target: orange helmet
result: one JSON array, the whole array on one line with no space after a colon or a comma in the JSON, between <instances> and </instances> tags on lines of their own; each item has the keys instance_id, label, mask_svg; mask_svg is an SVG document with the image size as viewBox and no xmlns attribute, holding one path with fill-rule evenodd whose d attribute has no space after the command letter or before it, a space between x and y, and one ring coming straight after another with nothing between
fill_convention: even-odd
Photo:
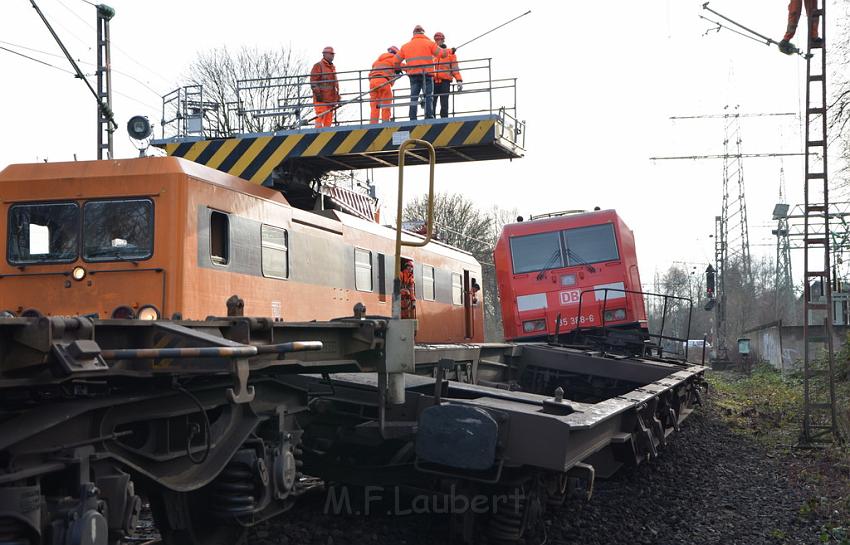
<instances>
[{"instance_id":1,"label":"orange helmet","mask_svg":"<svg viewBox=\"0 0 850 545\"><path fill-rule=\"evenodd\" d=\"M433 38L435 41L440 40L440 39L445 40L445 35L441 32L436 32Z\"/></svg>"},{"instance_id":2,"label":"orange helmet","mask_svg":"<svg viewBox=\"0 0 850 545\"><path fill-rule=\"evenodd\" d=\"M323 54L327 53L334 54L334 50L332 47L328 46L329 47L325 47L322 51Z\"/></svg>"},{"instance_id":3,"label":"orange helmet","mask_svg":"<svg viewBox=\"0 0 850 545\"><path fill-rule=\"evenodd\" d=\"M399 51L398 47L394 46L391 46L386 50L390 53L394 54L398 54L399 52Z\"/></svg>"},{"instance_id":4,"label":"orange helmet","mask_svg":"<svg viewBox=\"0 0 850 545\"><path fill-rule=\"evenodd\" d=\"M424 34L424 28L420 25L416 25L413 30L413 33L416 34Z\"/></svg>"}]
</instances>

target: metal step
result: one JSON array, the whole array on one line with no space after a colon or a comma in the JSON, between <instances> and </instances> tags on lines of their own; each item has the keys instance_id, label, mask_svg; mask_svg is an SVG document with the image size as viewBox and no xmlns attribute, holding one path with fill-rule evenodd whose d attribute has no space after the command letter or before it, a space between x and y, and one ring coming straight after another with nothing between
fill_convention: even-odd
<instances>
[{"instance_id":1,"label":"metal step","mask_svg":"<svg viewBox=\"0 0 850 545\"><path fill-rule=\"evenodd\" d=\"M827 308L827 304L825 303L808 303L807 308L810 310L826 310Z\"/></svg>"},{"instance_id":2,"label":"metal step","mask_svg":"<svg viewBox=\"0 0 850 545\"><path fill-rule=\"evenodd\" d=\"M806 245L825 245L827 240L825 237L811 238L805 238L804 240Z\"/></svg>"},{"instance_id":3,"label":"metal step","mask_svg":"<svg viewBox=\"0 0 850 545\"><path fill-rule=\"evenodd\" d=\"M808 173L806 176L807 179L824 179L825 175L824 173L820 172L818 173Z\"/></svg>"},{"instance_id":4,"label":"metal step","mask_svg":"<svg viewBox=\"0 0 850 545\"><path fill-rule=\"evenodd\" d=\"M825 277L827 274L823 271L807 271L806 274L807 277Z\"/></svg>"},{"instance_id":5,"label":"metal step","mask_svg":"<svg viewBox=\"0 0 850 545\"><path fill-rule=\"evenodd\" d=\"M810 141L807 143L809 147L820 147L824 146L824 141L822 140L812 140L814 141Z\"/></svg>"},{"instance_id":6,"label":"metal step","mask_svg":"<svg viewBox=\"0 0 850 545\"><path fill-rule=\"evenodd\" d=\"M822 74L816 74L808 76L809 82L822 81L824 81L824 78Z\"/></svg>"},{"instance_id":7,"label":"metal step","mask_svg":"<svg viewBox=\"0 0 850 545\"><path fill-rule=\"evenodd\" d=\"M824 112L824 108L822 107L816 107L814 108L809 108L807 111L809 115L821 114L821 116Z\"/></svg>"},{"instance_id":8,"label":"metal step","mask_svg":"<svg viewBox=\"0 0 850 545\"><path fill-rule=\"evenodd\" d=\"M806 212L822 212L826 211L826 205L825 205L819 204L821 205L807 205L806 208Z\"/></svg>"}]
</instances>

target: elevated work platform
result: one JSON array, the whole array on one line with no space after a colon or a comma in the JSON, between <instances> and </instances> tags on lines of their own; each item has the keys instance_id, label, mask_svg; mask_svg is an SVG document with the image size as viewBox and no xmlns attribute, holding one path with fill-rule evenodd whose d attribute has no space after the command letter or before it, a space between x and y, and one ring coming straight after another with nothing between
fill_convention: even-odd
<instances>
[{"instance_id":1,"label":"elevated work platform","mask_svg":"<svg viewBox=\"0 0 850 545\"><path fill-rule=\"evenodd\" d=\"M437 153L437 162L442 163L521 158L524 151L517 141L518 137L516 126L499 114L429 120L409 121L357 126L348 125L324 129L300 129L261 134L247 134L227 138L168 141L158 140L153 143L164 149L169 156L182 157L231 174L259 184L266 182L278 166L286 171L308 172L316 175L335 170L351 170L392 166L397 166L399 144L409 138L423 139L433 144ZM406 159L406 164L427 164L427 156L414 153Z\"/></svg>"},{"instance_id":2,"label":"elevated work platform","mask_svg":"<svg viewBox=\"0 0 850 545\"><path fill-rule=\"evenodd\" d=\"M411 103L407 76L400 76L393 87L392 122L370 124L369 69L338 73L341 94L332 127L319 129L310 127L314 119L308 74L238 81L235 101L222 103L207 100L201 85L182 87L163 97L162 137L151 142L171 156L182 157L260 184L277 185L283 180L314 180L331 171L350 170L396 166L398 145L410 138L426 140L435 146L438 163L465 162L495 159L515 159L523 156L525 124L516 118L516 79L493 79L490 58L459 62L464 80L463 88L453 88L449 95L449 117L423 120L423 105L419 104L418 121L407 120ZM413 153L405 160L409 164L427 163L427 156Z\"/></svg>"}]
</instances>

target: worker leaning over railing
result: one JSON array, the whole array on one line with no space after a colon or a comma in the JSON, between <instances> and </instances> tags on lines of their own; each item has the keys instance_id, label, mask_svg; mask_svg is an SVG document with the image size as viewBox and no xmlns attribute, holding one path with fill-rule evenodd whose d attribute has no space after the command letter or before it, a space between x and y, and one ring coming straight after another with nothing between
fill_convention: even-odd
<instances>
[{"instance_id":1,"label":"worker leaning over railing","mask_svg":"<svg viewBox=\"0 0 850 545\"><path fill-rule=\"evenodd\" d=\"M316 116L315 124L316 128L330 127L333 121L335 106L340 100L339 86L335 67L333 63L335 55L333 47L325 47L322 52L323 58L313 66L310 75L310 83L313 94L313 100Z\"/></svg>"},{"instance_id":2,"label":"worker leaning over railing","mask_svg":"<svg viewBox=\"0 0 850 545\"><path fill-rule=\"evenodd\" d=\"M463 87L461 74L459 70L457 58L453 49L448 49L445 43L445 36L441 31L434 34L434 42L442 49L450 52L445 59L437 63L434 78L434 91L432 111L436 113L438 98L440 103L440 118L447 118L449 110L449 96L451 88L451 84L453 80L457 82L456 91L461 92Z\"/></svg>"},{"instance_id":3,"label":"worker leaning over railing","mask_svg":"<svg viewBox=\"0 0 850 545\"><path fill-rule=\"evenodd\" d=\"M447 58L450 53L454 53L454 49L441 49L436 43L426 36L422 25L416 25L413 31L413 36L411 40L402 46L399 52L396 56L399 62L405 61L405 70L410 80L411 98L409 114L412 121L417 119L418 99L420 94L424 94L425 106L425 119L434 119L434 105L433 101L434 85L434 60Z\"/></svg>"},{"instance_id":4,"label":"worker leaning over railing","mask_svg":"<svg viewBox=\"0 0 850 545\"><path fill-rule=\"evenodd\" d=\"M397 57L399 50L396 46L390 46L384 54L383 52L372 65L372 69L369 74L370 98L370 123L374 124L380 121L387 122L391 120L391 109L393 98L392 86L401 72L400 63Z\"/></svg>"}]
</instances>

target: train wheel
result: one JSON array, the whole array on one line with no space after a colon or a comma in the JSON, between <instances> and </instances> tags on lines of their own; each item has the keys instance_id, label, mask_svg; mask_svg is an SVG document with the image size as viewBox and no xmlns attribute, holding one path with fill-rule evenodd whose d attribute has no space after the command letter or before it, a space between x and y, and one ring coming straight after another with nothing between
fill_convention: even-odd
<instances>
[{"instance_id":1,"label":"train wheel","mask_svg":"<svg viewBox=\"0 0 850 545\"><path fill-rule=\"evenodd\" d=\"M0 544L5 545L30 545L33 543L29 537L26 528L23 523L14 519L13 518L0 518Z\"/></svg>"},{"instance_id":2,"label":"train wheel","mask_svg":"<svg viewBox=\"0 0 850 545\"><path fill-rule=\"evenodd\" d=\"M218 518L210 514L208 495L203 490L191 493L164 492L150 498L152 513L164 545L237 545L244 542L248 529L226 519Z\"/></svg>"},{"instance_id":3,"label":"train wheel","mask_svg":"<svg viewBox=\"0 0 850 545\"><path fill-rule=\"evenodd\" d=\"M524 537L536 531L542 522L545 509L545 503L538 486L533 485L524 490L513 490L508 496L511 500L504 505L500 505L490 516L487 528L487 533L492 543L507 545L517 543Z\"/></svg>"}]
</instances>

